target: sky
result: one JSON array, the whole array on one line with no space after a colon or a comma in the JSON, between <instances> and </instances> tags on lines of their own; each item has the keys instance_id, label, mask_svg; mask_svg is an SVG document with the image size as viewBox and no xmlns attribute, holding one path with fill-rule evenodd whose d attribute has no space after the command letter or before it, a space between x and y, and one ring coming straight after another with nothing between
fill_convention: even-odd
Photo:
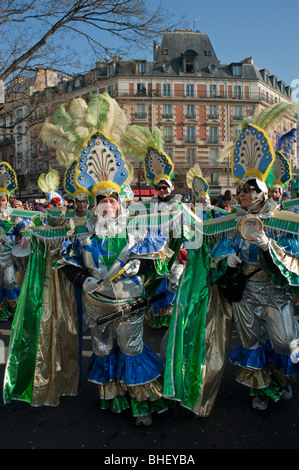
<instances>
[{"instance_id":1,"label":"sky","mask_svg":"<svg viewBox=\"0 0 299 470\"><path fill-rule=\"evenodd\" d=\"M297 80L299 85L299 4L298 0L196 0L162 0L162 6L174 13L173 22L183 16L189 29L198 30L208 35L219 60L224 63L236 62L251 56L253 57L255 65L261 69L266 68L271 73L291 86L292 81ZM153 5L159 1L152 0Z\"/></svg>"},{"instance_id":2,"label":"sky","mask_svg":"<svg viewBox=\"0 0 299 470\"><path fill-rule=\"evenodd\" d=\"M208 35L219 60L224 63L236 62L252 56L257 67L261 69L266 68L272 74L293 88L293 99L299 103L299 5L298 0L167 0L151 0L151 6L154 7L161 3L163 8L170 13L171 22L178 23L178 28L183 27L193 30L198 30ZM150 43L147 58L144 52L136 51L135 58L152 60L152 44ZM179 21L183 16L183 22Z\"/></svg>"},{"instance_id":3,"label":"sky","mask_svg":"<svg viewBox=\"0 0 299 470\"><path fill-rule=\"evenodd\" d=\"M185 27L190 30L198 30L208 35L218 59L224 63L238 62L248 57L252 57L256 66L261 69L266 68L271 75L275 75L293 89L292 99L299 103L299 0L293 0L159 0L149 0L152 8L161 4L165 12L165 16L169 15L171 23L177 24L177 30ZM152 44L148 44L148 53L138 48L131 50L132 58L153 60ZM82 44L81 51L84 57L87 51ZM109 41L115 45L113 37L109 34Z\"/></svg>"}]
</instances>

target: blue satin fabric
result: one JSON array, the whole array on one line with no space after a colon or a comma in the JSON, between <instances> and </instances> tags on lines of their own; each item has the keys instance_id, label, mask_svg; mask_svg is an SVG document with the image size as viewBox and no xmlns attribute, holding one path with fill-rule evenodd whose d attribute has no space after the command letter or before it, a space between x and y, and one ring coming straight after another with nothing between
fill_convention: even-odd
<instances>
[{"instance_id":1,"label":"blue satin fabric","mask_svg":"<svg viewBox=\"0 0 299 470\"><path fill-rule=\"evenodd\" d=\"M128 386L141 385L153 381L160 375L163 367L163 363L159 357L148 347L144 345L142 353L136 356L128 356L122 353L119 348L115 349L111 354L103 357L97 356L94 353L91 357L89 367L89 381L101 384L107 384L109 381L116 380L123 382Z\"/></svg>"},{"instance_id":2,"label":"blue satin fabric","mask_svg":"<svg viewBox=\"0 0 299 470\"><path fill-rule=\"evenodd\" d=\"M157 253L163 249L166 243L166 238L161 236L152 237L148 235L147 235L145 239L141 241L140 241L133 246L130 251L130 255L134 254L143 255L147 255L155 253Z\"/></svg>"},{"instance_id":3,"label":"blue satin fabric","mask_svg":"<svg viewBox=\"0 0 299 470\"><path fill-rule=\"evenodd\" d=\"M152 306L154 314L158 314L160 309L163 308L167 309L171 303L173 306L176 294L176 293L169 292L167 289L168 283L167 278L165 278L155 293L155 295L157 295L165 291L166 295L166 296L160 300L157 301L152 303Z\"/></svg>"},{"instance_id":4,"label":"blue satin fabric","mask_svg":"<svg viewBox=\"0 0 299 470\"><path fill-rule=\"evenodd\" d=\"M16 229L18 233L19 232L26 227L30 225L32 221L30 220L32 219L28 218L24 217L25 218L22 218L20 222L16 225Z\"/></svg>"},{"instance_id":5,"label":"blue satin fabric","mask_svg":"<svg viewBox=\"0 0 299 470\"><path fill-rule=\"evenodd\" d=\"M299 372L299 363L294 365L291 361L290 356L291 355L285 354L276 353L269 343L258 348L253 350L247 349L241 346L232 352L230 356L230 361L236 365L246 368L257 370L263 370L269 368L272 364L276 370L283 370L284 376L296 376Z\"/></svg>"},{"instance_id":6,"label":"blue satin fabric","mask_svg":"<svg viewBox=\"0 0 299 470\"><path fill-rule=\"evenodd\" d=\"M0 302L5 301L3 300L12 301L17 300L19 296L21 291L20 287L17 287L12 289L8 289L4 287L0 290Z\"/></svg>"}]
</instances>

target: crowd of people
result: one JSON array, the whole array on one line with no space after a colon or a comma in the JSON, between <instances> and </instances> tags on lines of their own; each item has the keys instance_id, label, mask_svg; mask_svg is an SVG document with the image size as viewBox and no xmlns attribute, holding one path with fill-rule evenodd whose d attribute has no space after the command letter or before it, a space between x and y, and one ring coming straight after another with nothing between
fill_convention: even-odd
<instances>
[{"instance_id":1,"label":"crowd of people","mask_svg":"<svg viewBox=\"0 0 299 470\"><path fill-rule=\"evenodd\" d=\"M174 190L174 163L163 151L159 132L124 124L122 113L114 100L104 94L93 98L98 104L90 108L100 110L102 121L92 120L98 125L80 145L79 157L71 159L65 166L64 190L68 197L68 203L58 190L59 177L52 168L50 178L40 175L39 182L47 203L24 206L27 213L20 217L21 204L12 196L17 187L17 175L7 163L0 162L1 279L0 283L2 318L12 318L14 334L10 342L4 381L4 402L20 398L34 405L57 405L61 395L76 395L82 388L81 374L82 332L89 328L93 352L89 366L89 380L97 385L102 408L118 413L130 407L137 425L152 425L153 415L167 410L169 400L175 400L199 416L207 416L212 412L226 361L226 349L234 321L240 338L240 346L229 359L241 369L237 381L249 387L253 408L264 411L271 401L292 398L290 379L299 373L299 326L294 314L294 299L299 290L298 217L291 203L284 211L286 185L290 178L288 164L274 166L276 156L265 131L252 125L245 125L235 146L232 173L238 181L235 198L229 189L212 205L208 184L197 165L187 173L186 180L194 202L192 210ZM158 194L145 204L145 213L138 213L130 189L130 164L136 155L144 160L145 178ZM164 327L165 332L160 351L154 351L144 343L143 331L145 322L154 329ZM24 279L18 285L13 253L13 246L30 251ZM239 158L239 150L247 146L248 137L263 144L263 150L247 160ZM198 231L202 232L202 243L192 248L188 244ZM109 111L118 121L114 124L103 118ZM46 143L51 142L46 123L42 135ZM237 298L228 297L234 292L231 282L241 282L236 288ZM267 181L272 167L272 182ZM52 144L59 150L59 141ZM57 336L53 342L53 330Z\"/></svg>"}]
</instances>

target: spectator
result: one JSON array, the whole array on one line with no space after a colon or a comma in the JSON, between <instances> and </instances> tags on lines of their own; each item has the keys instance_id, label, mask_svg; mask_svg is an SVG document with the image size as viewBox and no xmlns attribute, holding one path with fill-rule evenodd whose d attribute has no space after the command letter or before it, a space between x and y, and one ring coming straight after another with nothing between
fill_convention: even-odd
<instances>
[{"instance_id":1,"label":"spectator","mask_svg":"<svg viewBox=\"0 0 299 470\"><path fill-rule=\"evenodd\" d=\"M282 197L282 201L287 201L291 199L290 192L286 191L284 193L283 191Z\"/></svg>"}]
</instances>

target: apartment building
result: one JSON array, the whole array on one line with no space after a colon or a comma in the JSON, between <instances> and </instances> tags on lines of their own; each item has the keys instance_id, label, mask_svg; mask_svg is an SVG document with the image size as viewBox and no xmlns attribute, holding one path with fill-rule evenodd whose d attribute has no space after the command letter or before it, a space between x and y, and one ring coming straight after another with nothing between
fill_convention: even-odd
<instances>
[{"instance_id":1,"label":"apartment building","mask_svg":"<svg viewBox=\"0 0 299 470\"><path fill-rule=\"evenodd\" d=\"M72 80L63 80L59 83L45 86L41 91L34 91L33 96L40 92L45 97L31 116L31 123L36 118L37 125L30 131L29 158L35 162L36 171L41 166L55 166L53 152L40 143L38 136L38 126L46 115L51 115L61 102L77 97L89 98L93 93L109 92L118 102L125 112L130 123L149 127L151 129L158 127L162 130L165 142L164 150L173 160L175 168L175 190L183 195L189 193L185 179L187 171L196 163L200 165L203 175L209 183L211 194L216 196L228 188L234 189L236 183L231 175L230 156L225 154L226 146L235 139L239 132L242 120L259 112L271 104L283 101L291 102L291 87L265 69L259 69L254 63L253 58L246 58L237 63L223 63L219 61L207 34L197 31L164 31L161 44L153 43L153 60L124 60L117 56L100 61L89 72L76 75ZM294 118L284 122L272 136L274 146L279 135L297 127L297 117L294 112ZM295 142L291 155L291 166L296 166L297 150ZM145 187L141 173L143 169L136 165L136 186L139 179ZM24 193L29 193L27 176L24 180ZM2 150L0 141L0 159Z\"/></svg>"}]
</instances>

